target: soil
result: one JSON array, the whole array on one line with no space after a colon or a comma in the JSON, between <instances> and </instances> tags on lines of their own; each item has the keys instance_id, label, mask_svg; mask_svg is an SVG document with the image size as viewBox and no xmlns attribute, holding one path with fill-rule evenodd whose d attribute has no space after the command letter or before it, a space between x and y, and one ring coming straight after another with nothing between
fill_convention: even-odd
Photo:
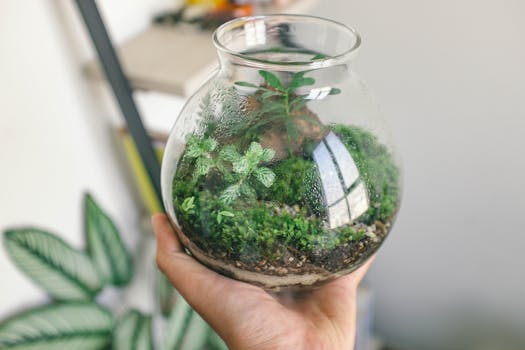
<instances>
[{"instance_id":1,"label":"soil","mask_svg":"<svg viewBox=\"0 0 525 350\"><path fill-rule=\"evenodd\" d=\"M208 256L228 264L233 264L238 268L248 271L277 276L285 276L289 274L297 274L295 275L318 273L336 273L350 268L365 260L375 252L386 236L390 223L384 224L382 222L376 221L372 226L366 226L360 223L355 224L356 228L368 227L367 235L361 239L338 246L331 250L320 250L305 254L298 251L293 247L285 247L283 256L278 260L269 262L269 259L263 257L255 261L240 258L236 259L230 256L227 252L202 251ZM203 238L198 234L194 234L187 226L184 232L191 241L202 250L203 245L199 241Z\"/></svg>"}]
</instances>

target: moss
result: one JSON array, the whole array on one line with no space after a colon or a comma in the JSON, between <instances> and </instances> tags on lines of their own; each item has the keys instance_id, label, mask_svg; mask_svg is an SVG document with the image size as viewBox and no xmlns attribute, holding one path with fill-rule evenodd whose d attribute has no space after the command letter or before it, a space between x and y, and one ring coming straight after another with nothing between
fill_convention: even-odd
<instances>
[{"instance_id":1,"label":"moss","mask_svg":"<svg viewBox=\"0 0 525 350\"><path fill-rule=\"evenodd\" d=\"M377 140L377 137L365 129L353 126L336 125L331 128L340 138L353 157L369 192L371 206L367 213L366 217L360 219L371 225L375 220L388 221L395 213L398 206L400 193L399 182L400 172L387 148Z\"/></svg>"},{"instance_id":2,"label":"moss","mask_svg":"<svg viewBox=\"0 0 525 350\"><path fill-rule=\"evenodd\" d=\"M274 165L272 168L276 176L276 179L273 185L267 189L261 189L261 199L286 204L292 206L297 204L299 205L303 204L306 198L308 187L306 183L307 175L314 169L315 165L312 161L299 157L290 157Z\"/></svg>"},{"instance_id":3,"label":"moss","mask_svg":"<svg viewBox=\"0 0 525 350\"><path fill-rule=\"evenodd\" d=\"M365 235L364 229L358 231L350 226L344 226L334 230L327 229L320 216L305 206L309 188L308 180L315 169L315 164L311 159L294 156L268 166L275 174L275 180L269 188L260 183L254 183L255 197L243 197L231 202L221 201L220 196L225 182L214 172L196 179L192 174L191 163L182 163L173 182L173 193L176 212L183 229L200 248L214 255L249 263L256 263L261 260L276 261L285 257L288 251L298 252L306 256L332 250L341 245L363 239ZM341 139L356 162L370 195L371 207L365 216L359 220L371 225L376 219L387 223L398 208L399 197L399 171L386 147L378 142L377 138L369 132L361 128L336 125L331 128Z\"/></svg>"}]
</instances>

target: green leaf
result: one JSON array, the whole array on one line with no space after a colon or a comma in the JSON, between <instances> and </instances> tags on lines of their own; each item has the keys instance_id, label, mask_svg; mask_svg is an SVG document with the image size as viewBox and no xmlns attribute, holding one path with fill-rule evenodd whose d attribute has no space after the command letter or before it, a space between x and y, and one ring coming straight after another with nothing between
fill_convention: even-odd
<instances>
[{"instance_id":1,"label":"green leaf","mask_svg":"<svg viewBox=\"0 0 525 350\"><path fill-rule=\"evenodd\" d=\"M257 180L263 184L267 188L271 186L274 182L276 178L276 176L274 172L270 169L266 167L262 167L256 170L255 169L254 175Z\"/></svg>"},{"instance_id":2,"label":"green leaf","mask_svg":"<svg viewBox=\"0 0 525 350\"><path fill-rule=\"evenodd\" d=\"M181 205L181 210L185 212L191 212L194 207L195 207L194 202L195 198L194 196L190 196L192 197L185 198Z\"/></svg>"},{"instance_id":3,"label":"green leaf","mask_svg":"<svg viewBox=\"0 0 525 350\"><path fill-rule=\"evenodd\" d=\"M201 147L203 153L206 153L214 151L218 145L218 143L216 139L209 137L211 138L206 138L202 140Z\"/></svg>"},{"instance_id":4,"label":"green leaf","mask_svg":"<svg viewBox=\"0 0 525 350\"><path fill-rule=\"evenodd\" d=\"M202 157L197 159L196 164L196 169L197 175L202 176L207 175L211 169L213 165L213 163L212 159L204 157Z\"/></svg>"},{"instance_id":5,"label":"green leaf","mask_svg":"<svg viewBox=\"0 0 525 350\"><path fill-rule=\"evenodd\" d=\"M267 71L262 70L258 73L266 80L267 84L281 91L283 90L283 87L278 77L272 73Z\"/></svg>"},{"instance_id":6,"label":"green leaf","mask_svg":"<svg viewBox=\"0 0 525 350\"><path fill-rule=\"evenodd\" d=\"M50 296L58 300L84 300L91 299L101 289L101 281L93 264L87 255L72 248L59 238L46 232L31 228L10 230L5 233L5 247L15 264L35 282L45 289Z\"/></svg>"},{"instance_id":7,"label":"green leaf","mask_svg":"<svg viewBox=\"0 0 525 350\"><path fill-rule=\"evenodd\" d=\"M342 92L341 89L337 88L331 88L330 93L329 91L329 95L336 95L341 93Z\"/></svg>"},{"instance_id":8,"label":"green leaf","mask_svg":"<svg viewBox=\"0 0 525 350\"><path fill-rule=\"evenodd\" d=\"M301 87L306 86L314 85L316 80L310 77L303 77L303 76L305 72L300 72L295 75L288 89L289 91L293 91Z\"/></svg>"},{"instance_id":9,"label":"green leaf","mask_svg":"<svg viewBox=\"0 0 525 350\"><path fill-rule=\"evenodd\" d=\"M199 350L203 349L206 341L206 336L209 330L208 324L202 319L198 313L193 312L186 328L184 336L180 345L176 350Z\"/></svg>"},{"instance_id":10,"label":"green leaf","mask_svg":"<svg viewBox=\"0 0 525 350\"><path fill-rule=\"evenodd\" d=\"M189 320L190 320L194 312L189 305L181 295L177 293L177 299L175 305L172 310L168 322L167 328L169 331L164 339L163 344L161 348L163 350L179 350L182 340L187 328Z\"/></svg>"},{"instance_id":11,"label":"green leaf","mask_svg":"<svg viewBox=\"0 0 525 350\"><path fill-rule=\"evenodd\" d=\"M275 151L273 149L269 148L265 148L262 152L261 157L260 157L262 162L269 162L273 159L275 155Z\"/></svg>"},{"instance_id":12,"label":"green leaf","mask_svg":"<svg viewBox=\"0 0 525 350\"><path fill-rule=\"evenodd\" d=\"M256 88L258 88L258 86L247 82L238 81L234 83L235 85L243 87Z\"/></svg>"},{"instance_id":13,"label":"green leaf","mask_svg":"<svg viewBox=\"0 0 525 350\"><path fill-rule=\"evenodd\" d=\"M220 337L217 333L210 329L208 336L207 343L209 349L212 350L228 350L228 348L224 341Z\"/></svg>"},{"instance_id":14,"label":"green leaf","mask_svg":"<svg viewBox=\"0 0 525 350\"><path fill-rule=\"evenodd\" d=\"M219 211L217 215L217 223L221 224L223 220L223 217L234 217L235 215L234 213L227 211Z\"/></svg>"},{"instance_id":15,"label":"green leaf","mask_svg":"<svg viewBox=\"0 0 525 350\"><path fill-rule=\"evenodd\" d=\"M112 350L153 350L153 343L151 325L151 317L143 315L138 310L132 310L127 312L118 323L113 333L113 337Z\"/></svg>"},{"instance_id":16,"label":"green leaf","mask_svg":"<svg viewBox=\"0 0 525 350\"><path fill-rule=\"evenodd\" d=\"M196 158L203 154L200 146L198 137L197 137L193 135L189 137L186 145L186 149L184 157L192 158Z\"/></svg>"},{"instance_id":17,"label":"green leaf","mask_svg":"<svg viewBox=\"0 0 525 350\"><path fill-rule=\"evenodd\" d=\"M311 60L315 60L324 59L328 57L327 55L323 54L318 54L314 56L314 58L313 56Z\"/></svg>"},{"instance_id":18,"label":"green leaf","mask_svg":"<svg viewBox=\"0 0 525 350\"><path fill-rule=\"evenodd\" d=\"M220 196L220 200L227 204L231 203L232 202L239 197L240 193L240 188L239 184L233 184L235 185L231 185L224 190L221 194Z\"/></svg>"},{"instance_id":19,"label":"green leaf","mask_svg":"<svg viewBox=\"0 0 525 350\"><path fill-rule=\"evenodd\" d=\"M118 286L126 285L130 280L133 274L132 263L130 256L126 248L114 223L88 193L85 197L85 229L88 251L103 281Z\"/></svg>"},{"instance_id":20,"label":"green leaf","mask_svg":"<svg viewBox=\"0 0 525 350\"><path fill-rule=\"evenodd\" d=\"M228 145L223 148L220 152L220 157L224 160L232 163L240 159L242 157L241 156L234 145Z\"/></svg>"},{"instance_id":21,"label":"green leaf","mask_svg":"<svg viewBox=\"0 0 525 350\"><path fill-rule=\"evenodd\" d=\"M54 304L30 310L6 320L0 324L0 349L33 350L45 349L62 350L86 350L105 349L110 342L113 323L112 315L108 310L94 303L75 303Z\"/></svg>"},{"instance_id":22,"label":"green leaf","mask_svg":"<svg viewBox=\"0 0 525 350\"><path fill-rule=\"evenodd\" d=\"M248 160L246 158L242 158L239 160L234 162L233 165L233 171L238 174L244 175L248 174L250 168L250 164Z\"/></svg>"},{"instance_id":23,"label":"green leaf","mask_svg":"<svg viewBox=\"0 0 525 350\"><path fill-rule=\"evenodd\" d=\"M266 99L270 97L283 95L279 92L273 91L267 91L265 92L261 95L262 99Z\"/></svg>"},{"instance_id":24,"label":"green leaf","mask_svg":"<svg viewBox=\"0 0 525 350\"><path fill-rule=\"evenodd\" d=\"M257 157L255 158L260 158L263 152L263 149L259 142L252 142L246 152L246 156Z\"/></svg>"},{"instance_id":25,"label":"green leaf","mask_svg":"<svg viewBox=\"0 0 525 350\"><path fill-rule=\"evenodd\" d=\"M255 189L251 186L245 183L243 183L239 188L239 192L244 196L252 199L256 198L256 193Z\"/></svg>"}]
</instances>

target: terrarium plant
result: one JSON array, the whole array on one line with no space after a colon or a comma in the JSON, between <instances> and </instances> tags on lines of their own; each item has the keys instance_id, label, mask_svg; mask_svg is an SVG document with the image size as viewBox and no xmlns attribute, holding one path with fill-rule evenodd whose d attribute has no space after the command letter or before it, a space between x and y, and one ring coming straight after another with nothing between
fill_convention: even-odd
<instances>
[{"instance_id":1,"label":"terrarium plant","mask_svg":"<svg viewBox=\"0 0 525 350\"><path fill-rule=\"evenodd\" d=\"M400 200L399 171L390 148L373 131L374 119L367 125L369 116L356 114L357 106L361 108L367 93L349 68L349 58L359 41L355 32L339 24L314 18L296 16L271 16L236 20L218 29L215 38L222 64L218 74L194 96L180 116L168 143L163 166L163 188L166 207L175 225L180 226L180 238L195 258L221 273L271 289L295 288L319 284L354 270L376 251L391 228ZM308 38L299 34L307 27L325 34L350 35L354 41L343 53L314 51ZM265 23L266 39L241 51L231 49L247 44L245 28L261 20Z\"/></svg>"}]
</instances>

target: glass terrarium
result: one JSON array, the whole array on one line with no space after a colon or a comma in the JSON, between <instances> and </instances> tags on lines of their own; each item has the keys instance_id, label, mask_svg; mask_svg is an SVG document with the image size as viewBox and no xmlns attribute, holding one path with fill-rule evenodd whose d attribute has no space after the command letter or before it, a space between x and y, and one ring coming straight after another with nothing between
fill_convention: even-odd
<instances>
[{"instance_id":1,"label":"glass terrarium","mask_svg":"<svg viewBox=\"0 0 525 350\"><path fill-rule=\"evenodd\" d=\"M316 286L353 271L377 251L391 229L400 204L400 172L385 125L378 112L377 104L363 83L352 69L352 61L362 41L356 31L339 23L315 17L288 15L238 18L221 26L215 33L213 39L218 51L220 68L187 103L173 127L163 160L162 183L165 206L183 244L196 259L210 268L230 277L274 290Z\"/></svg>"}]
</instances>

